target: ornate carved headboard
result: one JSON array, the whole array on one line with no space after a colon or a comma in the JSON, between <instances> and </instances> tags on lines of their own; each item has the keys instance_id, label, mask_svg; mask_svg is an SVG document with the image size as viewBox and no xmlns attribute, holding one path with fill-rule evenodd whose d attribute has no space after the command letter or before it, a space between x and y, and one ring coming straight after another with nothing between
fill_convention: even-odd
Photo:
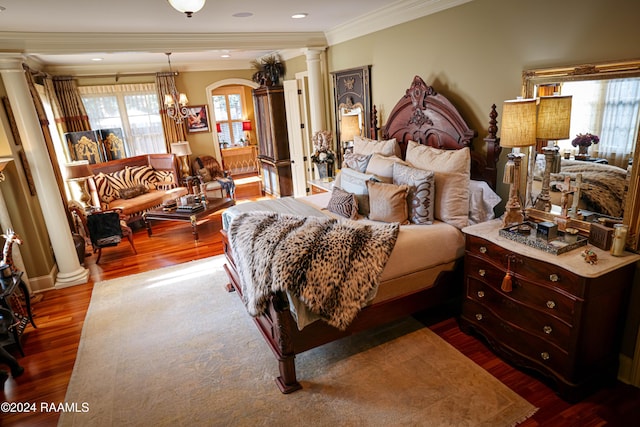
<instances>
[{"instance_id":1,"label":"ornate carved headboard","mask_svg":"<svg viewBox=\"0 0 640 427\"><path fill-rule=\"evenodd\" d=\"M382 132L382 139L396 138L402 150L402 157L405 158L408 141L412 140L418 143L438 148L455 150L468 147L472 150L471 178L488 182L491 187L495 189L496 181L496 166L500 151L496 136L497 131L496 120L497 115L494 104L490 113L489 135L485 140L487 145L486 155L473 151L472 141L477 136L477 132L468 126L458 111L448 99L435 91L433 87L427 85L419 76L415 76L410 87L392 110Z\"/></svg>"}]
</instances>

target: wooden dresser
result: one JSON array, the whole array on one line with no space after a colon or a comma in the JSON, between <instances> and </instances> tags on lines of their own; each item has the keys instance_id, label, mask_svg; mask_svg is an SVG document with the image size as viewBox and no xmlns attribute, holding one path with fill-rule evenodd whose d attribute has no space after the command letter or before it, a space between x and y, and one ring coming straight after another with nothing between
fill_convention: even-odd
<instances>
[{"instance_id":1,"label":"wooden dresser","mask_svg":"<svg viewBox=\"0 0 640 427\"><path fill-rule=\"evenodd\" d=\"M277 197L293 195L293 186L285 106L283 86L263 86L253 90L254 102L254 109L257 123L258 149L258 158L262 166L264 191Z\"/></svg>"},{"instance_id":2,"label":"wooden dresser","mask_svg":"<svg viewBox=\"0 0 640 427\"><path fill-rule=\"evenodd\" d=\"M483 336L495 352L506 360L518 366L536 371L552 381L561 397L569 401L578 401L602 384L616 379L620 344L630 289L639 255L627 253L622 257L613 257L607 252L592 247L600 260L594 265L587 264L581 254L584 248L577 249L561 255L554 255L499 236L500 220L495 220L462 229L466 236L465 269L465 292L460 323L461 329L467 333L475 332ZM512 279L512 292L504 291L500 288L508 268Z\"/></svg>"}]
</instances>

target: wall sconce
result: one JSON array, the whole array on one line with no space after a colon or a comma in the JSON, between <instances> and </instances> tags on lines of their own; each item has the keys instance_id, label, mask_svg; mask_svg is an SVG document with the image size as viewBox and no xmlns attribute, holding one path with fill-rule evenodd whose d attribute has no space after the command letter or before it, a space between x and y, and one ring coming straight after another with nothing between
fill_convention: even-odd
<instances>
[{"instance_id":1,"label":"wall sconce","mask_svg":"<svg viewBox=\"0 0 640 427\"><path fill-rule=\"evenodd\" d=\"M550 195L550 173L559 173L561 160L560 161L559 148L551 141L569 138L572 100L572 96L561 96L556 95L550 96L540 97L538 108L536 138L547 141L547 145L542 148L545 158L545 168L543 174L543 178L540 192L537 197L534 204L534 208L540 210L548 212L551 210Z\"/></svg>"},{"instance_id":2,"label":"wall sconce","mask_svg":"<svg viewBox=\"0 0 640 427\"><path fill-rule=\"evenodd\" d=\"M180 141L178 142L171 143L171 153L177 156L181 162L181 173L183 179L190 176L190 170L188 156L192 154L189 142L187 141Z\"/></svg>"},{"instance_id":3,"label":"wall sconce","mask_svg":"<svg viewBox=\"0 0 640 427\"><path fill-rule=\"evenodd\" d=\"M502 147L512 147L512 152L508 154L508 160L504 170L503 182L510 185L509 198L505 206L506 210L503 221L503 226L521 223L525 220L519 194L520 180L520 165L524 154L520 152L520 148L535 145L536 141L536 99L518 99L504 101L503 107L500 143Z\"/></svg>"},{"instance_id":4,"label":"wall sconce","mask_svg":"<svg viewBox=\"0 0 640 427\"><path fill-rule=\"evenodd\" d=\"M94 176L89 166L89 162L85 160L86 161L77 161L65 164L66 174L66 181L72 182L76 182L81 192L80 202L86 207L88 207L91 197L86 189L86 182L89 177Z\"/></svg>"},{"instance_id":5,"label":"wall sconce","mask_svg":"<svg viewBox=\"0 0 640 427\"><path fill-rule=\"evenodd\" d=\"M180 12L185 13L188 18L192 17L193 13L197 12L202 9L206 1L207 0L168 0L169 4L175 9Z\"/></svg>"},{"instance_id":6,"label":"wall sconce","mask_svg":"<svg viewBox=\"0 0 640 427\"><path fill-rule=\"evenodd\" d=\"M242 129L245 133L245 140L247 144L248 145L250 141L250 131L252 131L252 125L251 121L243 121L242 124Z\"/></svg>"},{"instance_id":7,"label":"wall sconce","mask_svg":"<svg viewBox=\"0 0 640 427\"><path fill-rule=\"evenodd\" d=\"M182 93L178 93L174 86L172 92L164 95L164 102L167 113L167 115L175 120L177 124L180 124L189 114L187 107L188 101L186 94ZM173 74L171 67L170 56L172 52L166 52L169 66L169 72Z\"/></svg>"}]
</instances>

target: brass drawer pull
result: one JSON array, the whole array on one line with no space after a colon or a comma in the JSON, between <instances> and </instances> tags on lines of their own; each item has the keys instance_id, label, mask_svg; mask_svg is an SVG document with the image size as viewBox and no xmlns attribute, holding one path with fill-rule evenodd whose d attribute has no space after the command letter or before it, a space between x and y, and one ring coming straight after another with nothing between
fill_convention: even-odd
<instances>
[{"instance_id":1,"label":"brass drawer pull","mask_svg":"<svg viewBox=\"0 0 640 427\"><path fill-rule=\"evenodd\" d=\"M478 274L482 277L484 277L486 274L486 270L482 269L479 269Z\"/></svg>"},{"instance_id":2,"label":"brass drawer pull","mask_svg":"<svg viewBox=\"0 0 640 427\"><path fill-rule=\"evenodd\" d=\"M475 315L476 319L480 321L481 320L483 319L483 315L479 313Z\"/></svg>"},{"instance_id":3,"label":"brass drawer pull","mask_svg":"<svg viewBox=\"0 0 640 427\"><path fill-rule=\"evenodd\" d=\"M552 274L549 276L549 280L552 282L558 282L559 280L559 276L556 274Z\"/></svg>"},{"instance_id":4,"label":"brass drawer pull","mask_svg":"<svg viewBox=\"0 0 640 427\"><path fill-rule=\"evenodd\" d=\"M479 249L480 253L485 254L487 253L487 248L485 246L481 246Z\"/></svg>"},{"instance_id":5,"label":"brass drawer pull","mask_svg":"<svg viewBox=\"0 0 640 427\"><path fill-rule=\"evenodd\" d=\"M549 360L550 358L550 354L547 352L542 352L540 355L540 357L544 360Z\"/></svg>"},{"instance_id":6,"label":"brass drawer pull","mask_svg":"<svg viewBox=\"0 0 640 427\"><path fill-rule=\"evenodd\" d=\"M544 326L543 329L544 333L548 335L552 333L552 327L548 326Z\"/></svg>"},{"instance_id":7,"label":"brass drawer pull","mask_svg":"<svg viewBox=\"0 0 640 427\"><path fill-rule=\"evenodd\" d=\"M554 309L556 307L556 303L554 301L550 300L546 302L546 306L550 309Z\"/></svg>"},{"instance_id":8,"label":"brass drawer pull","mask_svg":"<svg viewBox=\"0 0 640 427\"><path fill-rule=\"evenodd\" d=\"M485 295L484 291L479 291L478 290L477 295L479 298L483 298Z\"/></svg>"}]
</instances>

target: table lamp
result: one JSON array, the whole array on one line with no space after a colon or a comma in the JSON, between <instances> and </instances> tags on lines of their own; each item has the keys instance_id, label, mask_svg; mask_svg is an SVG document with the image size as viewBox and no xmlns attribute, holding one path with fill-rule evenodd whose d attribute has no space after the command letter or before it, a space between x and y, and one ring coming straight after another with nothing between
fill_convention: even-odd
<instances>
[{"instance_id":1,"label":"table lamp","mask_svg":"<svg viewBox=\"0 0 640 427\"><path fill-rule=\"evenodd\" d=\"M242 124L242 129L245 133L245 140L247 145L249 145L250 141L250 131L252 131L252 125L251 121L243 121Z\"/></svg>"},{"instance_id":2,"label":"table lamp","mask_svg":"<svg viewBox=\"0 0 640 427\"><path fill-rule=\"evenodd\" d=\"M86 207L88 206L91 199L91 197L86 189L86 179L94 175L89 166L89 162L85 160L81 161L77 161L65 164L66 174L66 180L70 182L76 182L81 192L80 202Z\"/></svg>"},{"instance_id":3,"label":"table lamp","mask_svg":"<svg viewBox=\"0 0 640 427\"><path fill-rule=\"evenodd\" d=\"M536 138L540 140L547 140L547 145L542 148L545 158L545 170L544 168L541 190L536 199L533 208L549 212L551 209L550 196L550 174L560 172L560 161L559 148L551 141L569 138L571 113L572 96L563 96L555 95L540 97L538 108Z\"/></svg>"},{"instance_id":4,"label":"table lamp","mask_svg":"<svg viewBox=\"0 0 640 427\"><path fill-rule=\"evenodd\" d=\"M187 178L190 174L190 169L189 165L188 156L192 154L189 143L188 141L181 141L177 142L171 143L171 153L175 155L180 159L181 163L181 170L182 178Z\"/></svg>"},{"instance_id":5,"label":"table lamp","mask_svg":"<svg viewBox=\"0 0 640 427\"><path fill-rule=\"evenodd\" d=\"M359 121L359 115L355 114L353 115L343 115L341 118L340 135L340 139L343 145L349 141L353 141L354 137L360 135L361 131Z\"/></svg>"},{"instance_id":6,"label":"table lamp","mask_svg":"<svg viewBox=\"0 0 640 427\"><path fill-rule=\"evenodd\" d=\"M520 165L524 154L520 152L520 148L535 145L536 141L536 99L517 99L504 101L503 107L500 146L512 148L512 152L508 154L508 159L504 173L503 182L510 185L509 198L505 207L506 211L503 220L503 227L524 222L524 216L519 194L520 178Z\"/></svg>"}]
</instances>

